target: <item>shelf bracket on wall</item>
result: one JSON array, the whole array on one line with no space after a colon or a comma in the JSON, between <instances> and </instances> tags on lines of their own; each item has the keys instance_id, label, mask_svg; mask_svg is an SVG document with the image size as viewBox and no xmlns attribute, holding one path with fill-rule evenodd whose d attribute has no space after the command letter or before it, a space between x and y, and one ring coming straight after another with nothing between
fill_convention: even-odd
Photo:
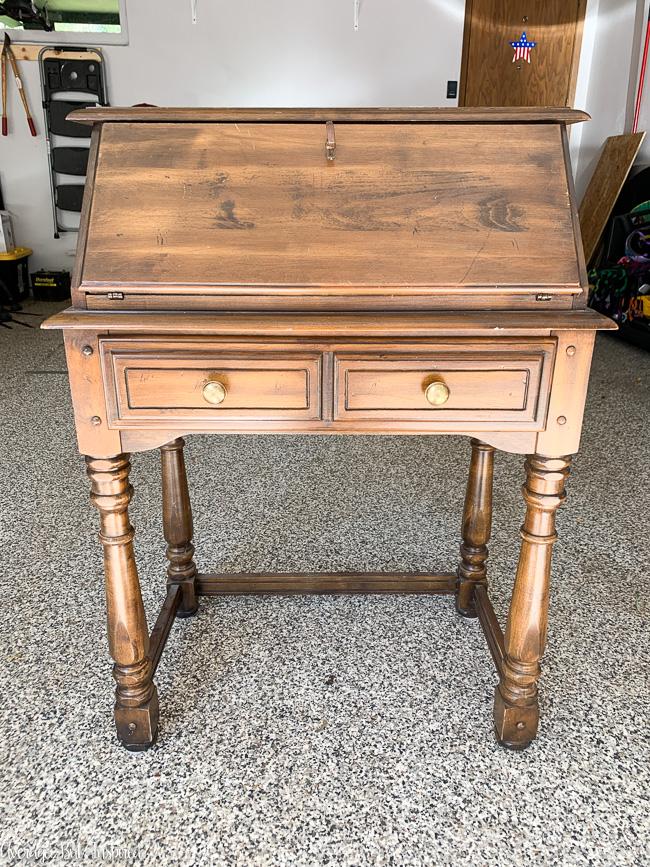
<instances>
[{"instance_id":1,"label":"shelf bracket on wall","mask_svg":"<svg viewBox=\"0 0 650 867\"><path fill-rule=\"evenodd\" d=\"M354 0L354 30L358 32L359 26L359 18L360 4L360 0Z\"/></svg>"},{"instance_id":2,"label":"shelf bracket on wall","mask_svg":"<svg viewBox=\"0 0 650 867\"><path fill-rule=\"evenodd\" d=\"M197 24L197 10L198 0L190 0L191 8L192 24Z\"/></svg>"}]
</instances>

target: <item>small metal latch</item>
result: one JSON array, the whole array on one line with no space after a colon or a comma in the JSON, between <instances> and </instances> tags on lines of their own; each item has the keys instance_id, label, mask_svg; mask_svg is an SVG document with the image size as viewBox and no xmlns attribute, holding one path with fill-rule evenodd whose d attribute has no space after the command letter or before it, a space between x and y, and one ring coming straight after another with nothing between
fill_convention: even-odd
<instances>
[{"instance_id":1,"label":"small metal latch","mask_svg":"<svg viewBox=\"0 0 650 867\"><path fill-rule=\"evenodd\" d=\"M326 128L327 133L326 144L326 155L328 161L333 161L335 158L336 147L334 123L331 121L326 121Z\"/></svg>"},{"instance_id":2,"label":"small metal latch","mask_svg":"<svg viewBox=\"0 0 650 867\"><path fill-rule=\"evenodd\" d=\"M107 296L108 300L124 300L124 294L121 292L108 292Z\"/></svg>"},{"instance_id":3,"label":"small metal latch","mask_svg":"<svg viewBox=\"0 0 650 867\"><path fill-rule=\"evenodd\" d=\"M552 296L553 295L540 293L536 295L536 301L550 301L552 300Z\"/></svg>"}]
</instances>

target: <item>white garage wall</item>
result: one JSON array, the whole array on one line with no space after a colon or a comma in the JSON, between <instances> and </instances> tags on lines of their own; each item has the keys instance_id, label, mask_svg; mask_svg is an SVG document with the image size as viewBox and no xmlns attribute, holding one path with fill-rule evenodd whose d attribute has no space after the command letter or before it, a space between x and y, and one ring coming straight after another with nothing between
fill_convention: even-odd
<instances>
[{"instance_id":1,"label":"white garage wall","mask_svg":"<svg viewBox=\"0 0 650 867\"><path fill-rule=\"evenodd\" d=\"M129 45L106 47L109 99L115 105L147 102L160 105L255 106L454 105L455 101L446 99L446 80L459 78L465 0L361 0L359 31L353 29L353 0L236 0L198 0L198 24L191 24L190 1L130 0L128 10ZM31 264L39 267L70 266L77 236L69 235L53 240L44 136L31 140L11 81L11 137L0 140L0 173L7 207L12 211L19 243L35 249ZM38 106L40 90L37 63L23 62L21 68L32 106ZM42 132L42 115L35 113Z\"/></svg>"},{"instance_id":2,"label":"white garage wall","mask_svg":"<svg viewBox=\"0 0 650 867\"><path fill-rule=\"evenodd\" d=\"M589 0L586 18L580 72L576 96L576 107L584 108L593 119L577 128L572 138L572 151L578 198L582 196L600 155L604 141L608 136L630 131L632 108L635 97L638 72L638 60L643 18L647 0Z\"/></svg>"},{"instance_id":3,"label":"white garage wall","mask_svg":"<svg viewBox=\"0 0 650 867\"><path fill-rule=\"evenodd\" d=\"M198 25L191 24L190 0L128 0L129 45L105 47L110 102L115 105L148 102L160 105L255 106L454 105L456 100L446 100L446 80L459 78L465 0L361 0L360 29L353 31L353 0L198 0ZM575 105L592 113L594 121L572 131L571 143L579 192L583 190L605 136L623 131L629 103L628 89L637 0L589 0ZM13 82L9 82L11 136L0 139L0 174L7 207L13 212L18 243L34 248L33 267L71 267L77 235L53 238L48 179L37 64L22 61L21 70L41 134L36 140L29 136Z\"/></svg>"},{"instance_id":4,"label":"white garage wall","mask_svg":"<svg viewBox=\"0 0 650 867\"><path fill-rule=\"evenodd\" d=\"M639 130L645 130L647 134L639 154L638 163L644 165L650 165L650 61L646 76L646 80L642 98L639 120ZM637 12L637 37L638 47L637 68L640 69L647 22L650 9L650 0L639 0L639 8ZM633 106L630 105L630 123L633 115ZM634 77L635 86L638 81L638 70Z\"/></svg>"}]
</instances>

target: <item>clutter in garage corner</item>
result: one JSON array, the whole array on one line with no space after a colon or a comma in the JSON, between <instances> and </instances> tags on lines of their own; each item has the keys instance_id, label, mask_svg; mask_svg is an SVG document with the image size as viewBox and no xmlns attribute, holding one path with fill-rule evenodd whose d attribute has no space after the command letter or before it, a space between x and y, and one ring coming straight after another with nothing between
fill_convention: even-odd
<instances>
[{"instance_id":1,"label":"clutter in garage corner","mask_svg":"<svg viewBox=\"0 0 650 867\"><path fill-rule=\"evenodd\" d=\"M62 301L70 296L70 274L67 270L53 271L40 270L30 275L29 268L29 259L33 252L31 248L17 245L11 214L4 207L1 188L0 191L0 327L11 328L13 324L31 327L28 323L22 321L22 317L36 315L23 311L23 302L30 297L30 291L36 301Z\"/></svg>"},{"instance_id":2,"label":"clutter in garage corner","mask_svg":"<svg viewBox=\"0 0 650 867\"><path fill-rule=\"evenodd\" d=\"M590 270L590 306L618 322L621 338L650 350L650 168L646 168L630 179L624 186L604 236L605 241L598 265Z\"/></svg>"}]
</instances>

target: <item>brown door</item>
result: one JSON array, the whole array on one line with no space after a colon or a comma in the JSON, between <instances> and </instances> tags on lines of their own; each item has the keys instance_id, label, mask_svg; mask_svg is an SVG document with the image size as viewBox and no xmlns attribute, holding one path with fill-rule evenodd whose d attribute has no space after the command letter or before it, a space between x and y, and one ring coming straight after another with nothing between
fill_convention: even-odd
<instances>
[{"instance_id":1,"label":"brown door","mask_svg":"<svg viewBox=\"0 0 650 867\"><path fill-rule=\"evenodd\" d=\"M467 0L459 104L467 106L551 106L572 105L579 58L582 27L586 0ZM519 42L519 57L511 42ZM525 32L526 44L521 40Z\"/></svg>"}]
</instances>

